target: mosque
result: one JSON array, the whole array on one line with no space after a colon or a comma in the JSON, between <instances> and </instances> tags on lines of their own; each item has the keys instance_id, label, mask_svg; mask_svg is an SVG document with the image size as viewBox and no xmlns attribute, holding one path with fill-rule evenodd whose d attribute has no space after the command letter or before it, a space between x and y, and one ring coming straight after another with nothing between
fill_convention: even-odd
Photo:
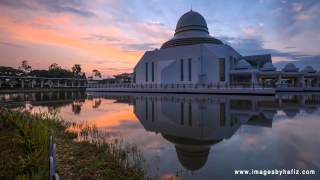
<instances>
[{"instance_id":1,"label":"mosque","mask_svg":"<svg viewBox=\"0 0 320 180\"><path fill-rule=\"evenodd\" d=\"M191 10L180 17L178 21L173 38L164 43L161 48L146 52L134 68L134 73L133 82L137 84L197 84L216 85L220 87L257 87L262 86L288 90L288 87L303 91L307 88L320 90L320 74L309 65L300 71L294 64L288 63L283 69L278 71L272 63L271 55L267 54L248 56L243 56L230 46L224 43L220 40L210 35L206 21L202 15L197 12Z\"/></svg>"}]
</instances>

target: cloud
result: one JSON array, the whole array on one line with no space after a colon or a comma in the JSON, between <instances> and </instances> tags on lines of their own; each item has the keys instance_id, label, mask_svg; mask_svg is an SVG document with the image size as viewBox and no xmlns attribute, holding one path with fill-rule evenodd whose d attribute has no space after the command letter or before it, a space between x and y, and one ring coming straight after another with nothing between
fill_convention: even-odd
<instances>
[{"instance_id":1,"label":"cloud","mask_svg":"<svg viewBox=\"0 0 320 180\"><path fill-rule=\"evenodd\" d=\"M275 20L274 25L275 30L278 31L280 36L284 36L287 38L298 34L303 31L307 28L312 29L319 32L319 27L320 27L319 23L314 23L314 21L319 21L320 17L317 15L320 10L320 6L319 1L315 0L311 0L307 1L298 1L300 2L292 1L284 4L282 3L277 3L272 13ZM305 21L313 19L315 20L308 22Z\"/></svg>"},{"instance_id":2,"label":"cloud","mask_svg":"<svg viewBox=\"0 0 320 180\"><path fill-rule=\"evenodd\" d=\"M153 43L142 43L140 44L126 44L122 46L123 50L128 51L142 51L151 50L156 48L160 45L159 44Z\"/></svg>"},{"instance_id":3,"label":"cloud","mask_svg":"<svg viewBox=\"0 0 320 180\"><path fill-rule=\"evenodd\" d=\"M311 66L311 64L315 65L320 68L320 62L319 64L320 57L320 53L315 55L311 54L303 53L295 51L282 51L275 49L266 48L264 47L264 43L261 39L251 38L240 38L224 36L218 37L220 39L228 43L229 44L243 55L267 54L271 54L273 58L275 57L279 57L284 58L290 60L294 62L298 65L302 64L307 61ZM288 47L288 50L295 49L295 47Z\"/></svg>"},{"instance_id":4,"label":"cloud","mask_svg":"<svg viewBox=\"0 0 320 180\"><path fill-rule=\"evenodd\" d=\"M22 0L1 0L0 3L1 6L6 6L16 8L22 8L31 9L33 8L32 3Z\"/></svg>"},{"instance_id":5,"label":"cloud","mask_svg":"<svg viewBox=\"0 0 320 180\"><path fill-rule=\"evenodd\" d=\"M83 4L82 0L66 0L68 1L60 0L36 0L28 1L28 2L24 0L0 0L0 5L2 5L14 8L21 8L33 10L41 10L41 6L52 12L57 13L69 13L80 16L85 17L95 17L96 15L94 12L87 10Z\"/></svg>"},{"instance_id":6,"label":"cloud","mask_svg":"<svg viewBox=\"0 0 320 180\"><path fill-rule=\"evenodd\" d=\"M101 68L102 70L109 71L119 71L123 72L128 71L132 71L133 68Z\"/></svg>"},{"instance_id":7,"label":"cloud","mask_svg":"<svg viewBox=\"0 0 320 180\"><path fill-rule=\"evenodd\" d=\"M61 0L36 0L37 3L45 7L50 11L58 13L64 13L62 12L70 13L81 16L86 17L93 17L97 15L95 13L88 10L87 11L85 7L83 7L83 3L82 0L67 0L69 1Z\"/></svg>"},{"instance_id":8,"label":"cloud","mask_svg":"<svg viewBox=\"0 0 320 180\"><path fill-rule=\"evenodd\" d=\"M8 42L4 42L0 41L0 45L2 45L16 48L24 48L24 46L17 44Z\"/></svg>"},{"instance_id":9,"label":"cloud","mask_svg":"<svg viewBox=\"0 0 320 180\"><path fill-rule=\"evenodd\" d=\"M300 12L303 8L303 4L299 3L293 3L292 6L292 10L295 12Z\"/></svg>"},{"instance_id":10,"label":"cloud","mask_svg":"<svg viewBox=\"0 0 320 180\"><path fill-rule=\"evenodd\" d=\"M120 40L119 38L112 36L102 35L96 34L92 34L88 37L86 37L83 39L90 40L104 41L109 42L119 42Z\"/></svg>"}]
</instances>

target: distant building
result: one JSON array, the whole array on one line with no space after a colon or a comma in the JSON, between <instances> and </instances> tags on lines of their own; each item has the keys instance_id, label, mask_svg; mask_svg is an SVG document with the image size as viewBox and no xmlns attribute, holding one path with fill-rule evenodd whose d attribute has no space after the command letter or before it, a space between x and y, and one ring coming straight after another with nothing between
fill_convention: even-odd
<instances>
[{"instance_id":1,"label":"distant building","mask_svg":"<svg viewBox=\"0 0 320 180\"><path fill-rule=\"evenodd\" d=\"M101 82L103 84L116 84L116 79L114 78L104 78L106 79L102 79Z\"/></svg>"},{"instance_id":2,"label":"distant building","mask_svg":"<svg viewBox=\"0 0 320 180\"><path fill-rule=\"evenodd\" d=\"M100 83L107 84L115 84L132 83L133 81L133 73L121 73L123 74L114 75L114 77L112 78L106 78L99 81Z\"/></svg>"},{"instance_id":3,"label":"distant building","mask_svg":"<svg viewBox=\"0 0 320 180\"><path fill-rule=\"evenodd\" d=\"M117 83L132 83L133 81L133 73L121 73L123 74L114 75L115 79Z\"/></svg>"}]
</instances>

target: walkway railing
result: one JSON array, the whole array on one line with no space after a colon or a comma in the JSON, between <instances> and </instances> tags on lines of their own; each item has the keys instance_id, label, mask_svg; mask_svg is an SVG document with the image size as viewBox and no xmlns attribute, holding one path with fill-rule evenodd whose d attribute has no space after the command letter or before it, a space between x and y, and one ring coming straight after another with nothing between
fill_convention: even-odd
<instances>
[{"instance_id":1,"label":"walkway railing","mask_svg":"<svg viewBox=\"0 0 320 180\"><path fill-rule=\"evenodd\" d=\"M185 88L194 89L200 88L219 89L239 88L250 89L266 89L287 88L320 88L320 86L318 86L312 85L314 86L308 85L296 84L294 85L290 84L282 85L284 84L276 85L255 84L245 83L237 84L233 84L227 85L218 83L214 84L134 84L125 83L121 84L88 84L88 88L120 88L141 89L187 89Z\"/></svg>"},{"instance_id":2,"label":"walkway railing","mask_svg":"<svg viewBox=\"0 0 320 180\"><path fill-rule=\"evenodd\" d=\"M230 88L253 88L257 89L262 88L266 88L270 89L272 87L265 87L259 84L255 84L251 85L251 84L234 85L214 84L88 84L88 88L121 88L140 89L188 89L207 88L211 89Z\"/></svg>"}]
</instances>

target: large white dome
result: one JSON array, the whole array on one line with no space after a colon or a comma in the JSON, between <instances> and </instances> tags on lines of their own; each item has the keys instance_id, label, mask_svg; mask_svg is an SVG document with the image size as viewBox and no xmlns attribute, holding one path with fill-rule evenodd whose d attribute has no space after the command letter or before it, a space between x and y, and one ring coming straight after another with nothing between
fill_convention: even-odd
<instances>
[{"instance_id":1,"label":"large white dome","mask_svg":"<svg viewBox=\"0 0 320 180\"><path fill-rule=\"evenodd\" d=\"M180 32L187 31L202 31L207 33L208 34L209 34L206 21L205 20L203 16L197 12L191 10L180 17L176 26L175 33L176 34Z\"/></svg>"},{"instance_id":2,"label":"large white dome","mask_svg":"<svg viewBox=\"0 0 320 180\"><path fill-rule=\"evenodd\" d=\"M176 27L174 37L169 40L163 44L161 48L166 48L178 46L182 46L198 44L224 44L220 40L210 36L208 29L207 24L203 16L199 13L192 10L182 15L178 21Z\"/></svg>"}]
</instances>

